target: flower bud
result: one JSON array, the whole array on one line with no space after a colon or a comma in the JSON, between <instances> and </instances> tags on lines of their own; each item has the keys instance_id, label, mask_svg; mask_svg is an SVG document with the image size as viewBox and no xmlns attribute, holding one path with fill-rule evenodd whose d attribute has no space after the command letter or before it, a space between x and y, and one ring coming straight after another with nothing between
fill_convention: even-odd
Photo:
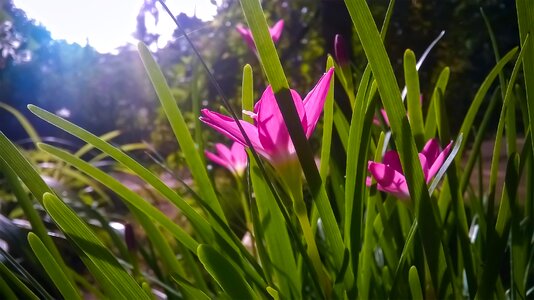
<instances>
[{"instance_id":1,"label":"flower bud","mask_svg":"<svg viewBox=\"0 0 534 300\"><path fill-rule=\"evenodd\" d=\"M336 34L334 44L335 55L337 63L342 67L344 67L348 65L350 61L348 49L345 40L342 35L338 34Z\"/></svg>"},{"instance_id":2,"label":"flower bud","mask_svg":"<svg viewBox=\"0 0 534 300\"><path fill-rule=\"evenodd\" d=\"M126 245L128 250L132 252L137 250L137 243L134 230L132 225L130 223L126 223L125 226L124 233Z\"/></svg>"}]
</instances>

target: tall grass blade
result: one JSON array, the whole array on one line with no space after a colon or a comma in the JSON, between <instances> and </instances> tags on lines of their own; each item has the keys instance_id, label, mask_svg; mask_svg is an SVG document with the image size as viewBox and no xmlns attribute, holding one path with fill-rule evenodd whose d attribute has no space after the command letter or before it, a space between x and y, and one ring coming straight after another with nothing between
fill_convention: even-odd
<instances>
[{"instance_id":1,"label":"tall grass blade","mask_svg":"<svg viewBox=\"0 0 534 300\"><path fill-rule=\"evenodd\" d=\"M334 80L331 80L330 84L329 91L326 98L324 111L323 122L323 134L321 144L321 153L320 157L321 159L319 171L323 182L326 182L326 178L328 174L328 168L330 164L330 152L331 148L334 113ZM334 64L333 58L330 56L328 56L327 61L326 70L329 70Z\"/></svg>"},{"instance_id":2,"label":"tall grass blade","mask_svg":"<svg viewBox=\"0 0 534 300\"><path fill-rule=\"evenodd\" d=\"M410 50L406 50L404 54L404 70L407 93L408 113L409 115L410 125L413 131L415 141L418 148L423 147L425 142L424 133L422 108L420 101L420 94L419 77L417 71L415 54Z\"/></svg>"},{"instance_id":3,"label":"tall grass blade","mask_svg":"<svg viewBox=\"0 0 534 300\"><path fill-rule=\"evenodd\" d=\"M534 56L534 39L530 38L527 44L526 43L528 36L534 32L534 5L528 0L518 0L516 3L517 15L519 27L520 42L525 52L523 60L523 68L528 114L530 122L529 123L530 132L534 132ZM531 139L531 144L534 152L534 139Z\"/></svg>"}]
</instances>

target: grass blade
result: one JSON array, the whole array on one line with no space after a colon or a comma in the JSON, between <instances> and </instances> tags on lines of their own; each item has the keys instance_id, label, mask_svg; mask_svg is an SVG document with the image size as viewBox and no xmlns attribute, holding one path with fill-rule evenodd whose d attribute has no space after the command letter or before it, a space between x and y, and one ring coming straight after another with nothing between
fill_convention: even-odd
<instances>
[{"instance_id":1,"label":"grass blade","mask_svg":"<svg viewBox=\"0 0 534 300\"><path fill-rule=\"evenodd\" d=\"M84 173L98 181L122 197L126 201L148 216L154 221L157 222L167 229L171 233L185 246L191 251L195 252L198 245L198 243L193 239L180 227L168 218L161 212L147 202L139 195L128 189L115 179L109 175L84 161L58 148L45 144L39 144L39 147L43 150L63 160L67 163L78 169Z\"/></svg>"},{"instance_id":2,"label":"grass blade","mask_svg":"<svg viewBox=\"0 0 534 300\"><path fill-rule=\"evenodd\" d=\"M24 115L22 114L16 109L2 102L0 102L0 108L2 108L6 110L15 116L26 132L34 144L36 144L41 141L41 140L34 128Z\"/></svg>"},{"instance_id":3,"label":"grass blade","mask_svg":"<svg viewBox=\"0 0 534 300\"><path fill-rule=\"evenodd\" d=\"M198 246L197 254L200 260L208 272L218 283L227 295L232 299L258 299L258 295L256 295L245 279L239 268L233 264L211 246L203 244Z\"/></svg>"},{"instance_id":4,"label":"grass blade","mask_svg":"<svg viewBox=\"0 0 534 300\"><path fill-rule=\"evenodd\" d=\"M529 124L530 132L534 133L534 57L534 39L530 38L528 43L526 43L528 36L534 32L534 5L528 0L518 0L516 3L517 14L519 27L520 41L521 45L525 48L525 54L523 60L523 69L526 93L528 115L530 122ZM534 139L531 139L531 144L534 154Z\"/></svg>"},{"instance_id":5,"label":"grass blade","mask_svg":"<svg viewBox=\"0 0 534 300\"><path fill-rule=\"evenodd\" d=\"M420 91L419 78L416 65L416 60L414 52L410 50L406 50L404 54L404 69L407 92L408 111L410 123L414 136L415 141L419 149L424 146L425 141L424 134L422 109L420 99Z\"/></svg>"},{"instance_id":6,"label":"grass blade","mask_svg":"<svg viewBox=\"0 0 534 300\"><path fill-rule=\"evenodd\" d=\"M81 299L80 295L75 285L63 271L53 256L48 250L43 242L39 238L38 236L31 232L28 235L28 241L33 251L37 257L39 261L58 289L65 299Z\"/></svg>"},{"instance_id":7,"label":"grass blade","mask_svg":"<svg viewBox=\"0 0 534 300\"><path fill-rule=\"evenodd\" d=\"M112 254L102 243L83 221L65 204L58 198L52 194L46 193L43 197L43 201L44 207L54 221L58 226L69 238L81 252L82 259L87 266L93 273L94 270L95 279L100 282L107 292L110 298L123 299L150 299L141 287L136 282L121 266Z\"/></svg>"}]
</instances>

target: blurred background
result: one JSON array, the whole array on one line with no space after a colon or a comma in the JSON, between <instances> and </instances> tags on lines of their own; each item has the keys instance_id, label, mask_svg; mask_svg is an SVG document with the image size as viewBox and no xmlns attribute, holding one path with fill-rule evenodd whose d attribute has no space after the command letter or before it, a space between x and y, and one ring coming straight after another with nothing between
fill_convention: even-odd
<instances>
[{"instance_id":1,"label":"blurred background","mask_svg":"<svg viewBox=\"0 0 534 300\"><path fill-rule=\"evenodd\" d=\"M167 157L177 150L177 146L139 59L135 44L141 40L152 49L172 88L176 99L186 112L191 112L191 86L197 84L202 105L218 108L221 102L185 41L175 29L171 19L155 0L120 1L0 0L0 100L27 115L42 137L74 139L30 116L25 105L32 103L56 113L99 135L118 128L122 133L117 142L145 141ZM451 67L451 77L444 95L453 131L457 129L478 87L495 63L489 36L481 14L482 8L493 26L501 55L518 45L515 5L513 0L405 0L397 1L385 43L399 81L399 86L403 86L402 59L405 49L411 48L419 57L443 29L446 33L419 70L423 99L429 98L440 71L446 66ZM334 35L341 32L350 43L352 62L356 70L363 72L366 60L342 0L290 0L284 1L262 1L269 25L282 18L286 22L278 50L292 87L303 95L323 73L327 54L333 53ZM199 0L177 1L166 0L169 6L196 45L222 87L226 97L239 104L242 67L248 63L253 66L257 94L264 90L266 82L255 56L247 47L235 29L236 24L244 22L238 0ZM7 136L23 145L28 136L13 115L0 109L0 128ZM376 21L381 24L388 4L385 0L369 2ZM185 115L192 125L196 114L190 113Z\"/></svg>"}]
</instances>

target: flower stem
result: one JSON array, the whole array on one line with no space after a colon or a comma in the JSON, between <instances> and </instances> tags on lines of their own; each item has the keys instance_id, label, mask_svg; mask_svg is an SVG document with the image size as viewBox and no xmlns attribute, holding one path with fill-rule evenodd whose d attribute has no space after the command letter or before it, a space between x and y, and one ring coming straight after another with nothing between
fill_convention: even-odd
<instances>
[{"instance_id":1,"label":"flower stem","mask_svg":"<svg viewBox=\"0 0 534 300\"><path fill-rule=\"evenodd\" d=\"M313 232L313 231L310 225L306 207L302 197L297 197L294 201L294 206L295 212L297 217L307 245L307 253L310 259L315 270L316 275L321 283L324 294L326 298L330 298L331 290L331 284L330 280L323 267L318 250Z\"/></svg>"},{"instance_id":2,"label":"flower stem","mask_svg":"<svg viewBox=\"0 0 534 300\"><path fill-rule=\"evenodd\" d=\"M250 209L245 189L242 180L244 179L240 176L236 176L237 187L239 195L240 195L241 203L244 214L246 225L246 229L251 233L253 232L252 223L250 213Z\"/></svg>"}]
</instances>

